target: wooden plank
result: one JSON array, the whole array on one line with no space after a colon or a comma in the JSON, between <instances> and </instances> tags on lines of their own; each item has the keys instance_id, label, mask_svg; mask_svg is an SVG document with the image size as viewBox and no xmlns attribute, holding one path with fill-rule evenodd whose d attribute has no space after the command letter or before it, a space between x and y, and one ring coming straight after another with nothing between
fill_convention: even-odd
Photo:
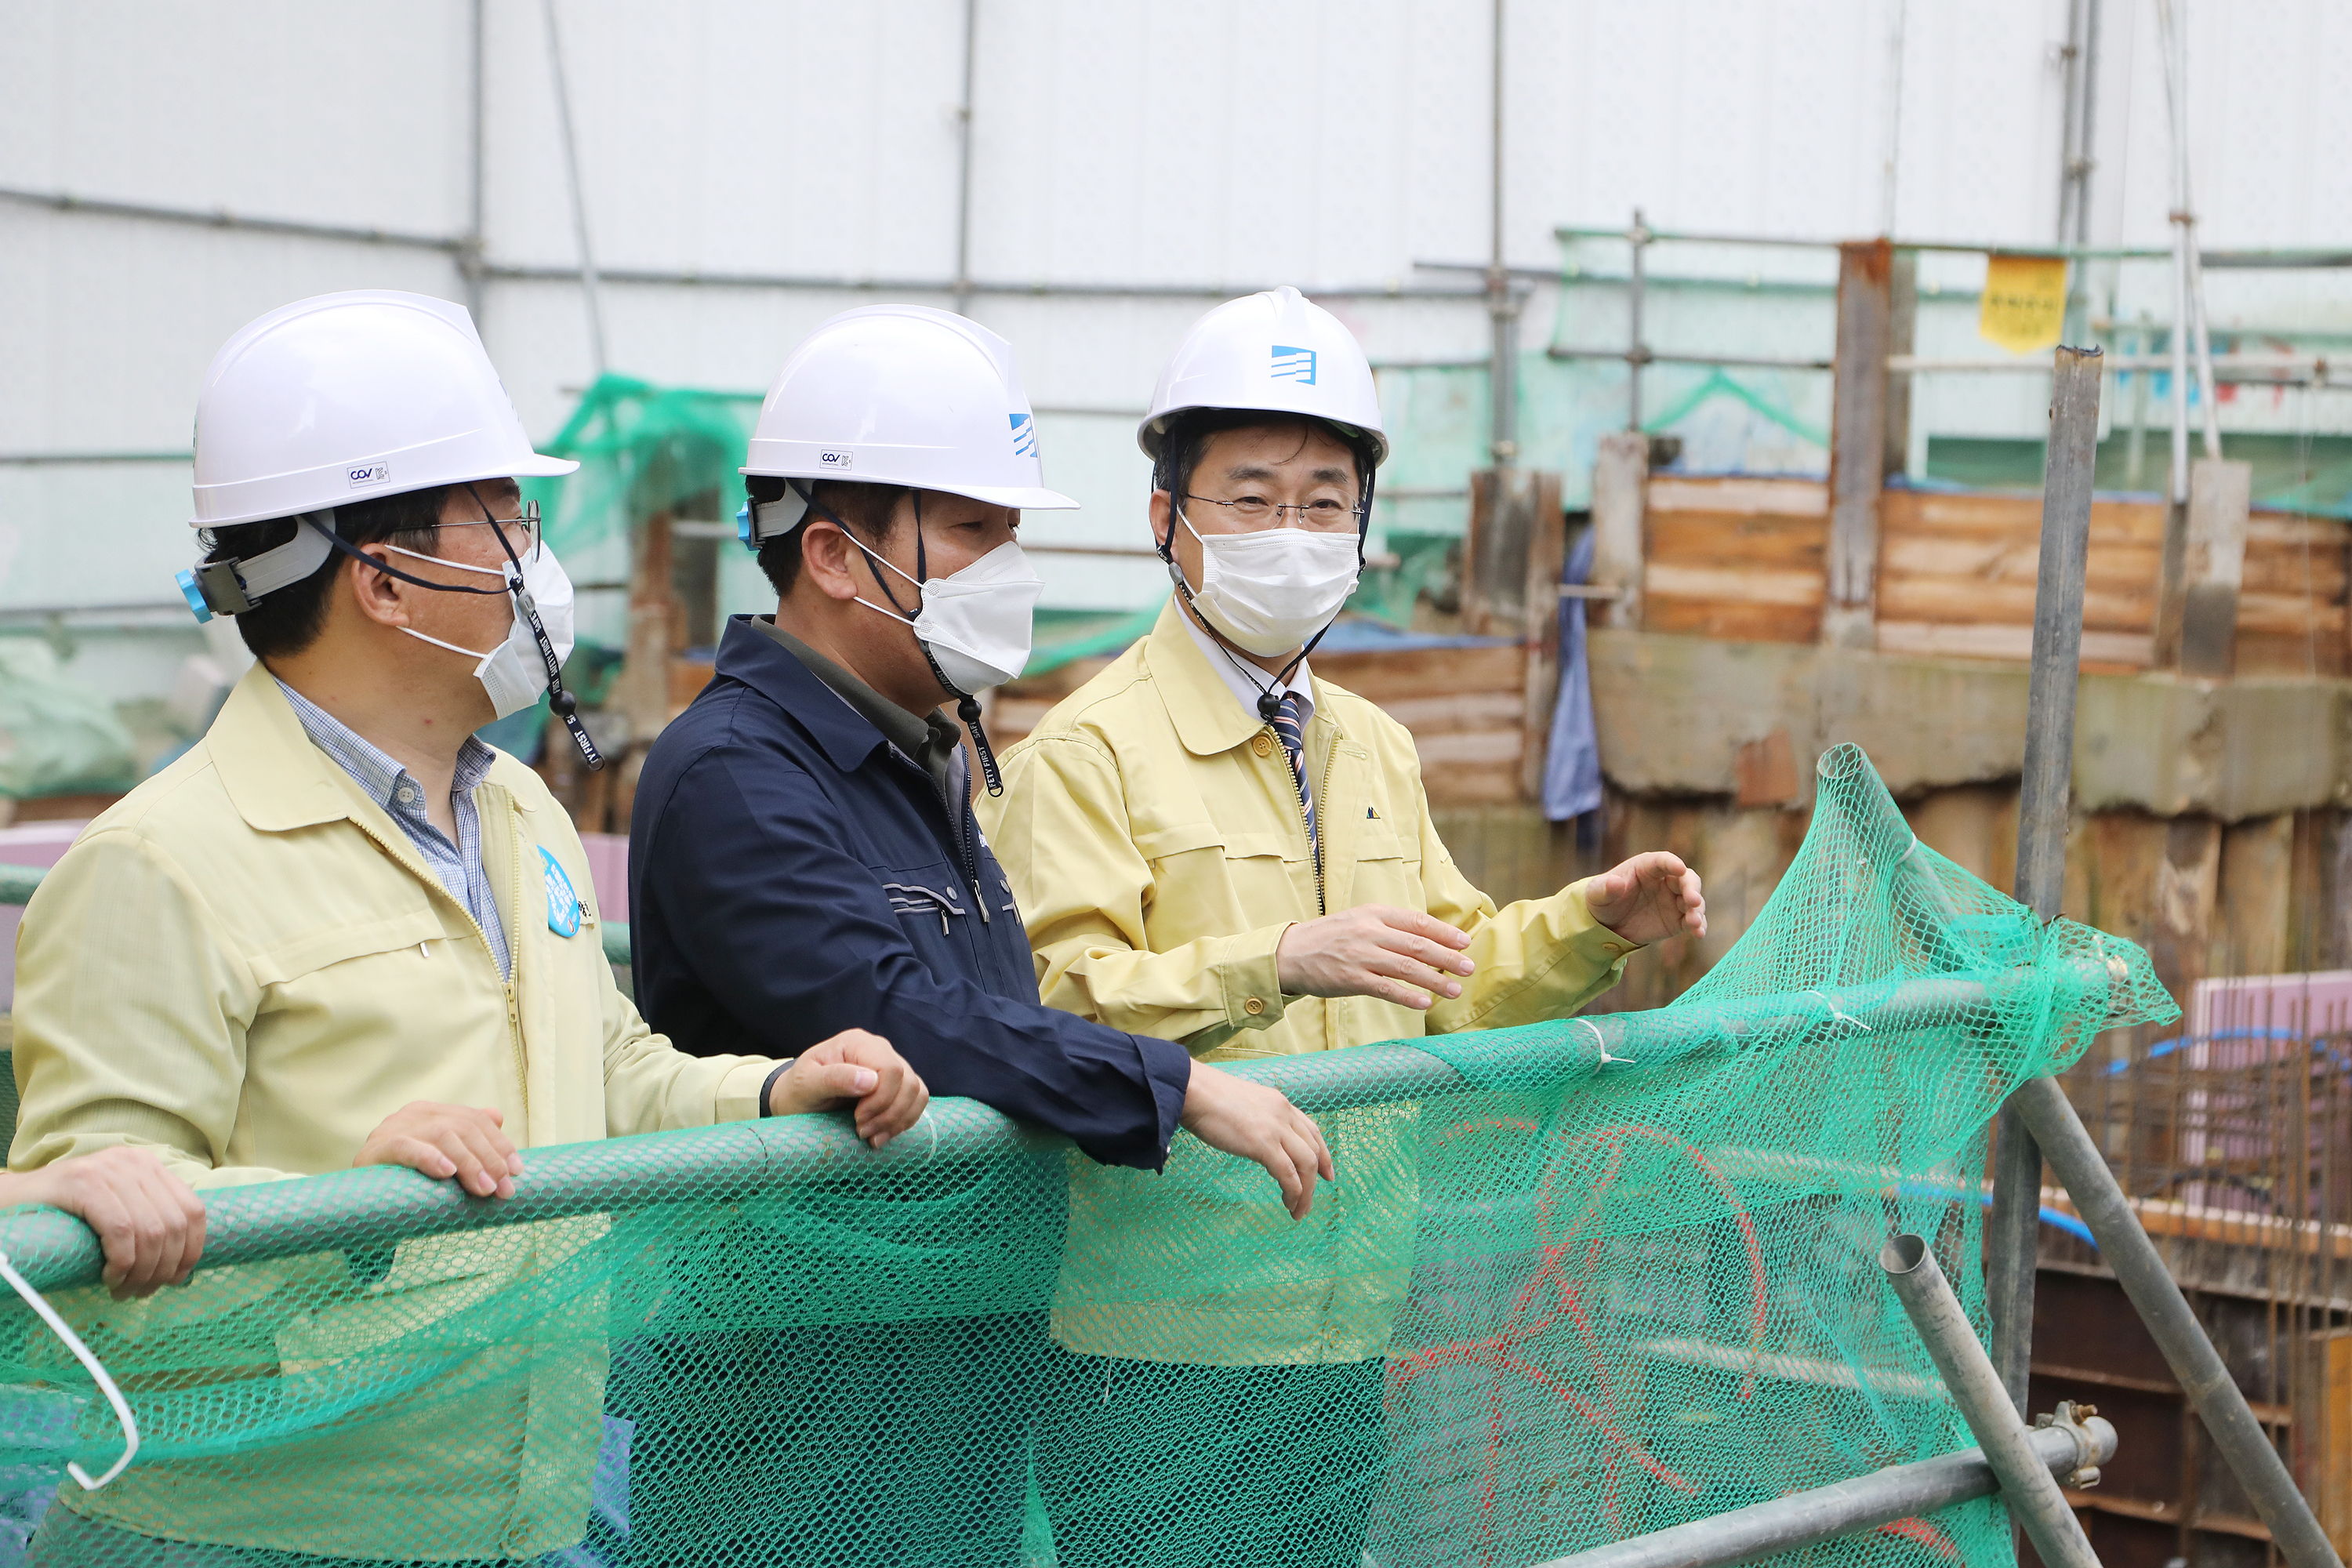
<instances>
[{"instance_id":1,"label":"wooden plank","mask_svg":"<svg viewBox=\"0 0 2352 1568\"><path fill-rule=\"evenodd\" d=\"M1519 763L1515 755L1507 761L1478 763L1453 763L1433 765L1425 752L1423 758L1424 788L1432 808L1482 805L1508 805L1520 804Z\"/></svg>"},{"instance_id":2,"label":"wooden plank","mask_svg":"<svg viewBox=\"0 0 2352 1568\"><path fill-rule=\"evenodd\" d=\"M1839 646L1870 646L1879 551L1888 343L1892 329L1892 246L1885 238L1840 245L1829 485L1830 534L1826 563L1827 597L1822 609L1822 637Z\"/></svg>"},{"instance_id":3,"label":"wooden plank","mask_svg":"<svg viewBox=\"0 0 2352 1568\"><path fill-rule=\"evenodd\" d=\"M1738 561L1822 571L1826 549L1826 527L1820 519L1717 512L1652 512L1648 521L1647 555L1650 561L1711 563Z\"/></svg>"},{"instance_id":4,"label":"wooden plank","mask_svg":"<svg viewBox=\"0 0 2352 1568\"><path fill-rule=\"evenodd\" d=\"M2035 584L1905 575L1882 581L1879 593L1881 613L1886 618L1970 625L2011 625L2030 632L2036 592ZM2152 583L2137 592L2085 589L2083 619L2085 629L2133 633L2152 630L2155 595Z\"/></svg>"},{"instance_id":5,"label":"wooden plank","mask_svg":"<svg viewBox=\"0 0 2352 1568\"><path fill-rule=\"evenodd\" d=\"M1517 643L1497 645L1313 656L1310 664L1316 675L1378 703L1403 697L1448 695L1475 691L1507 691L1517 699L1524 689L1523 653Z\"/></svg>"},{"instance_id":6,"label":"wooden plank","mask_svg":"<svg viewBox=\"0 0 2352 1568\"><path fill-rule=\"evenodd\" d=\"M1441 696L1391 697L1379 700L1379 707L1417 736L1475 731L1500 731L1521 721L1522 699L1520 692L1498 690L1452 693Z\"/></svg>"},{"instance_id":7,"label":"wooden plank","mask_svg":"<svg viewBox=\"0 0 2352 1568\"><path fill-rule=\"evenodd\" d=\"M2321 639L2340 639L2347 625L2345 605L2314 601L2300 594L2251 593L2240 595L2236 627L2242 632L2298 636L2315 632Z\"/></svg>"},{"instance_id":8,"label":"wooden plank","mask_svg":"<svg viewBox=\"0 0 2352 1568\"><path fill-rule=\"evenodd\" d=\"M2038 541L2026 538L1959 537L1914 534L1892 536L1885 541L1882 560L1883 574L2013 581L2030 584L2036 581L2039 557ZM2089 585L2127 589L2144 585L2153 593L2159 556L2155 547L2122 545L2092 548L2086 562L2085 581Z\"/></svg>"},{"instance_id":9,"label":"wooden plank","mask_svg":"<svg viewBox=\"0 0 2352 1568\"><path fill-rule=\"evenodd\" d=\"M1878 651L1925 657L1948 657L2024 661L2031 657L2032 627L2029 624L1968 625L1882 620L1877 628ZM2085 630L2080 658L2084 668L2113 667L2145 668L2154 660L2153 637L2144 634Z\"/></svg>"},{"instance_id":10,"label":"wooden plank","mask_svg":"<svg viewBox=\"0 0 2352 1568\"><path fill-rule=\"evenodd\" d=\"M2249 541L2243 565L2242 587L2247 591L2308 595L2324 602L2341 602L2345 596L2347 575L2344 547L2340 541L2326 548L2307 549L2302 545Z\"/></svg>"},{"instance_id":11,"label":"wooden plank","mask_svg":"<svg viewBox=\"0 0 2352 1568\"><path fill-rule=\"evenodd\" d=\"M2286 634L2250 631L2242 624L2235 638L2236 668L2240 676L2312 676L2338 679L2352 672L2347 667L2347 649L2340 636L2296 631Z\"/></svg>"},{"instance_id":12,"label":"wooden plank","mask_svg":"<svg viewBox=\"0 0 2352 1568\"><path fill-rule=\"evenodd\" d=\"M1810 644L1819 640L1820 611L1817 607L1763 605L1737 605L1702 599L1666 598L1645 605L1645 630L1702 637L1718 640L1782 642Z\"/></svg>"},{"instance_id":13,"label":"wooden plank","mask_svg":"<svg viewBox=\"0 0 2352 1568\"><path fill-rule=\"evenodd\" d=\"M1881 526L1887 531L1977 536L2011 534L2039 542L2041 496L1888 490ZM2161 546L2164 508L2160 504L2094 500L2090 537L2095 546L2102 542Z\"/></svg>"},{"instance_id":14,"label":"wooden plank","mask_svg":"<svg viewBox=\"0 0 2352 1568\"><path fill-rule=\"evenodd\" d=\"M1829 512L1828 486L1818 480L1738 477L1707 478L1657 476L1649 480L1647 505L1650 510L1678 510L1816 518L1825 522Z\"/></svg>"},{"instance_id":15,"label":"wooden plank","mask_svg":"<svg viewBox=\"0 0 2352 1568\"><path fill-rule=\"evenodd\" d=\"M1654 561L1647 565L1644 577L1645 598L1670 597L1709 600L1733 605L1766 605L1812 607L1822 604L1826 581L1820 573L1731 566L1721 567L1676 564Z\"/></svg>"},{"instance_id":16,"label":"wooden plank","mask_svg":"<svg viewBox=\"0 0 2352 1568\"><path fill-rule=\"evenodd\" d=\"M2252 465L2241 459L2202 458L2191 467L2179 662L2183 674L2225 678L2234 672L2235 635L2250 508Z\"/></svg>"},{"instance_id":17,"label":"wooden plank","mask_svg":"<svg viewBox=\"0 0 2352 1568\"><path fill-rule=\"evenodd\" d=\"M1505 763L1516 767L1522 752L1522 736L1517 726L1509 729L1415 736L1415 742L1424 770L1465 764Z\"/></svg>"}]
</instances>

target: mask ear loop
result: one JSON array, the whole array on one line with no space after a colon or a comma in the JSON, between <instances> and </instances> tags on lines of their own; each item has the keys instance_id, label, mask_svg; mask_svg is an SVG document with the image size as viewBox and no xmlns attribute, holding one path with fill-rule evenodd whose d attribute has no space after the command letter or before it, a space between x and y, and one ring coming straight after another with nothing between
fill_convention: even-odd
<instances>
[{"instance_id":1,"label":"mask ear loop","mask_svg":"<svg viewBox=\"0 0 2352 1568\"><path fill-rule=\"evenodd\" d=\"M67 1462L67 1472L86 1491L97 1491L119 1477L131 1464L138 1452L139 1439L135 1417L115 1382L80 1337L9 1262L5 1253L0 1251L0 1276L58 1336L95 1381L124 1430L125 1451L103 1474L93 1479L76 1460Z\"/></svg>"},{"instance_id":2,"label":"mask ear loop","mask_svg":"<svg viewBox=\"0 0 2352 1568\"><path fill-rule=\"evenodd\" d=\"M1336 623L1337 616L1315 634L1270 684L1258 666L1238 655L1228 638L1202 615L1198 623L1210 634L1232 665L1260 689L1255 705L1263 723L1274 724L1281 711L1282 700L1274 688L1287 688L1294 675ZM1154 487L1170 494L1171 520L1165 537L1155 537L1155 544L1175 586L1189 605L1197 605L1196 595L1171 555L1176 522L1183 521L1171 474L1165 467L1167 447L1163 445L1161 458L1155 462ZM1368 472L1364 492L1358 508L1358 555L1360 574L1365 558L1373 480Z\"/></svg>"},{"instance_id":3,"label":"mask ear loop","mask_svg":"<svg viewBox=\"0 0 2352 1568\"><path fill-rule=\"evenodd\" d=\"M577 715L577 699L564 688L561 676L562 663L538 614L532 597L524 584L523 568L509 542L470 482L466 487L489 523L512 567L509 587L539 649L546 677L551 711L562 720L589 771L600 771L604 764L601 753ZM543 537L537 537L534 551L546 549Z\"/></svg>"}]
</instances>

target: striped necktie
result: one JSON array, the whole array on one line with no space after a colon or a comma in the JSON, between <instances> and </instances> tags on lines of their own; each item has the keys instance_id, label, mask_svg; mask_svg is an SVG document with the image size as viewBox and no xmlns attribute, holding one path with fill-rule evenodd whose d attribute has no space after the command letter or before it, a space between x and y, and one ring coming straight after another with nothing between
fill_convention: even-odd
<instances>
[{"instance_id":1,"label":"striped necktie","mask_svg":"<svg viewBox=\"0 0 2352 1568\"><path fill-rule=\"evenodd\" d=\"M1296 691L1285 694L1271 724L1286 752L1302 806L1311 852L1319 858L1319 845L1314 800L1306 768L1303 745L1302 699Z\"/></svg>"}]
</instances>

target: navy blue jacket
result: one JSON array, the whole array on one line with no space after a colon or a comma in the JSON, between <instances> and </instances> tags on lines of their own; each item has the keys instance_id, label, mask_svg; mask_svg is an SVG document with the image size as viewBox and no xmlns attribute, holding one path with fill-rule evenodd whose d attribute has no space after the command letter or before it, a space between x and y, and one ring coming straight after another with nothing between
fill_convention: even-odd
<instances>
[{"instance_id":1,"label":"navy blue jacket","mask_svg":"<svg viewBox=\"0 0 2352 1568\"><path fill-rule=\"evenodd\" d=\"M938 1096L966 1096L1064 1135L1101 1163L1159 1169L1176 1127L1192 1064L1181 1045L1128 1035L1041 1005L1024 927L1005 878L962 801L953 821L929 776L782 646L739 616L726 626L712 681L652 745L634 797L629 878L636 1002L651 1026L688 1053L793 1055L844 1029L862 1027L887 1038Z\"/></svg>"}]
</instances>

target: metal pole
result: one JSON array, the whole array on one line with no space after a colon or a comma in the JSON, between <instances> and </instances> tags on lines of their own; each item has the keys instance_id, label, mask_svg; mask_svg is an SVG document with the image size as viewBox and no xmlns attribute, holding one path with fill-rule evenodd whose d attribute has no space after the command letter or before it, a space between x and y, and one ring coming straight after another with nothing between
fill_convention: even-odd
<instances>
[{"instance_id":1,"label":"metal pole","mask_svg":"<svg viewBox=\"0 0 2352 1568\"><path fill-rule=\"evenodd\" d=\"M896 1180L898 1164L1004 1158L1060 1143L972 1100L934 1100L926 1138L898 1139L881 1152L866 1150L845 1121L816 1117L781 1118L673 1132L530 1151L513 1199L472 1200L452 1184L387 1166L307 1178L299 1190L281 1183L207 1192L206 1268L240 1263L685 1201L736 1183L777 1189L809 1181ZM1943 1027L1967 1011L2045 1005L2053 984L2075 989L2105 980L2104 968L2056 979L2027 971L1997 979L1931 978L1749 1000L1739 1016L1747 1029L1798 1031L1846 1020L1888 1041ZM1591 1077L1606 1059L1660 1068L1730 1054L1741 1047L1709 1009L1594 1015L1586 1026L1517 1042L1508 1067L1520 1082ZM1465 1093L1474 1087L1446 1063L1409 1045L1383 1044L1236 1064L1233 1071L1278 1089L1308 1114ZM55 1209L0 1212L0 1249L38 1289L95 1282L102 1260L92 1231ZM0 890L29 890L37 873L0 868ZM1901 861L1875 872L1902 875Z\"/></svg>"},{"instance_id":2,"label":"metal pole","mask_svg":"<svg viewBox=\"0 0 2352 1568\"><path fill-rule=\"evenodd\" d=\"M2171 223L2173 226L2173 320L2170 330L2172 426L2169 497L2173 509L2185 509L2189 494L2188 402L2189 347L2190 322L2189 254L2193 242L2192 221L2189 211L2188 161L2182 85L2176 79L2179 68L2172 0L2155 0L2170 129Z\"/></svg>"},{"instance_id":3,"label":"metal pole","mask_svg":"<svg viewBox=\"0 0 2352 1568\"><path fill-rule=\"evenodd\" d=\"M1506 262L1506 0L1494 0L1492 10L1490 219L1490 258L1486 271L1486 290L1491 325L1490 350L1490 458L1497 470L1513 467L1517 457L1517 320L1518 302L1511 291L1510 270Z\"/></svg>"},{"instance_id":4,"label":"metal pole","mask_svg":"<svg viewBox=\"0 0 2352 1568\"><path fill-rule=\"evenodd\" d=\"M2050 1469L2032 1446L2024 1418L2011 1406L2007 1392L1927 1243L1919 1236L1901 1235L1887 1242L1879 1258L1889 1281L2000 1481L2002 1500L2032 1541L2045 1568L2100 1568L2099 1561Z\"/></svg>"},{"instance_id":5,"label":"metal pole","mask_svg":"<svg viewBox=\"0 0 2352 1568\"><path fill-rule=\"evenodd\" d=\"M1643 311L1645 289L1645 253L1652 237L1644 224L1642 209L1633 210L1632 227L1626 236L1630 242L1629 314L1629 345L1625 356L1628 366L1628 429L1639 433L1642 428L1642 370L1651 358L1643 341Z\"/></svg>"},{"instance_id":6,"label":"metal pole","mask_svg":"<svg viewBox=\"0 0 2352 1568\"><path fill-rule=\"evenodd\" d=\"M2102 0L2085 0L2085 25L2082 70L2081 108L2076 137L2077 147L2074 246L2087 247L2092 177L2096 167L2095 133Z\"/></svg>"},{"instance_id":7,"label":"metal pole","mask_svg":"<svg viewBox=\"0 0 2352 1568\"><path fill-rule=\"evenodd\" d=\"M572 208L593 363L599 377L608 369L597 276L593 257L554 0L542 0L549 55Z\"/></svg>"},{"instance_id":8,"label":"metal pole","mask_svg":"<svg viewBox=\"0 0 2352 1568\"><path fill-rule=\"evenodd\" d=\"M2103 355L2099 350L2055 350L2020 819L2015 896L2046 923L2058 916L2063 894L2075 705ZM2013 1106L1999 1116L1994 1161L1994 1203L1985 1238L1988 1304L1994 1324L1993 1360L2018 1415L2027 1413L2042 1165L2041 1153Z\"/></svg>"},{"instance_id":9,"label":"metal pole","mask_svg":"<svg viewBox=\"0 0 2352 1568\"><path fill-rule=\"evenodd\" d=\"M2067 37L2060 51L2062 65L2062 121L2061 178L2054 238L2061 247L2068 243L2073 226L2076 197L2076 144L2079 124L2079 98L2082 68L2083 0L2067 0Z\"/></svg>"},{"instance_id":10,"label":"metal pole","mask_svg":"<svg viewBox=\"0 0 2352 1568\"><path fill-rule=\"evenodd\" d=\"M953 294L955 311L969 316L972 289L969 263L971 199L972 131L976 45L977 0L965 0L961 98L959 110L960 157L955 278Z\"/></svg>"},{"instance_id":11,"label":"metal pole","mask_svg":"<svg viewBox=\"0 0 2352 1568\"><path fill-rule=\"evenodd\" d=\"M1980 1447L1898 1466L1557 1559L1538 1568L1725 1568L1797 1550L1995 1493L2000 1482ZM2053 1473L2065 1474L2111 1461L2118 1444L2113 1426L2095 1414L2076 1425L2057 1424L2031 1430L2026 1439L2036 1459Z\"/></svg>"},{"instance_id":12,"label":"metal pole","mask_svg":"<svg viewBox=\"0 0 2352 1568\"><path fill-rule=\"evenodd\" d=\"M2114 1273L2230 1468L2246 1492L2290 1568L2342 1568L2339 1560L2304 1497L2137 1217L2107 1163L2054 1079L2031 1080L2012 1097L2083 1220L2097 1240L2102 1260Z\"/></svg>"},{"instance_id":13,"label":"metal pole","mask_svg":"<svg viewBox=\"0 0 2352 1568\"><path fill-rule=\"evenodd\" d=\"M1901 118L1908 0L1895 0L1889 37L1889 80L1885 156L1881 183L1881 235L1891 237L1895 232L1898 184Z\"/></svg>"},{"instance_id":14,"label":"metal pole","mask_svg":"<svg viewBox=\"0 0 2352 1568\"><path fill-rule=\"evenodd\" d=\"M468 221L464 247L456 259L465 288L467 310L479 331L483 314L484 279L482 269L484 241L486 114L486 36L483 0L472 0L469 7L470 57L470 106Z\"/></svg>"}]
</instances>

